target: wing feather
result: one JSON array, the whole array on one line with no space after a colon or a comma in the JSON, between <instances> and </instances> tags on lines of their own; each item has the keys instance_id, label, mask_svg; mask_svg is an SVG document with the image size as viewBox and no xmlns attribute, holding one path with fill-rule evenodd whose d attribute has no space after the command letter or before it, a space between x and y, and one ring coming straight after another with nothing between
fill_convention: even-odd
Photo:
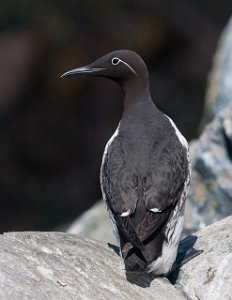
<instances>
[{"instance_id":1,"label":"wing feather","mask_svg":"<svg viewBox=\"0 0 232 300\"><path fill-rule=\"evenodd\" d=\"M123 154L123 147L122 149L120 138L116 137L113 141L104 157L101 170L101 185L105 198L106 204L108 208L112 214L118 230L123 238L126 242L130 242L133 246L141 250L143 249L143 245L140 240L134 227L129 216L122 217L121 215L126 212L130 211L133 214L135 210L138 197L137 198L136 187L137 182L135 176L131 176L125 170L125 158Z\"/></svg>"},{"instance_id":2,"label":"wing feather","mask_svg":"<svg viewBox=\"0 0 232 300\"><path fill-rule=\"evenodd\" d=\"M141 250L143 249L143 243L153 235L165 225L173 209L180 198L180 196L183 191L185 183L189 170L189 166L186 149L180 144L172 143L171 139L162 144L154 143L149 155L149 165L140 173L133 167L128 167L120 136L117 136L112 142L103 160L101 171L101 182L103 192L107 206L114 216L116 225L124 241L123 244L126 244L127 250L131 248L127 242L129 242L135 247ZM125 217L119 216L127 211L131 211L131 215ZM161 212L152 212L151 209L156 209ZM141 207L145 210L141 213Z\"/></svg>"}]
</instances>

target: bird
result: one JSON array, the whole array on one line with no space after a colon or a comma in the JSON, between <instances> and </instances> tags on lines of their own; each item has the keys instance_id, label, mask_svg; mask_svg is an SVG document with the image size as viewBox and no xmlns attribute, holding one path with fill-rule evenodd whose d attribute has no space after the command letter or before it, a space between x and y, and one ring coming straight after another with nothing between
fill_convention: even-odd
<instances>
[{"instance_id":1,"label":"bird","mask_svg":"<svg viewBox=\"0 0 232 300\"><path fill-rule=\"evenodd\" d=\"M162 112L155 104L151 97L148 68L139 54L130 50L116 50L101 57L90 64L83 67L76 68L64 73L61 77L80 75L104 77L117 82L123 91L123 109L121 119L114 133L107 143L103 155L100 173L100 181L103 198L113 226L113 230L119 242L120 251L126 272L139 274L152 273L159 276L169 274L176 259L178 246L183 228L185 204L191 177L189 151L188 143L177 127L172 119Z\"/></svg>"}]
</instances>

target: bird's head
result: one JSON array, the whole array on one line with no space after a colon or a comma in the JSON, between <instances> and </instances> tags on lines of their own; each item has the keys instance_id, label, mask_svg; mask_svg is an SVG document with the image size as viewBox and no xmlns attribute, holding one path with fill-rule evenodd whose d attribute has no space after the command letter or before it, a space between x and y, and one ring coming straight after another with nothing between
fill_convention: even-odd
<instances>
[{"instance_id":1,"label":"bird's head","mask_svg":"<svg viewBox=\"0 0 232 300\"><path fill-rule=\"evenodd\" d=\"M60 77L64 77L77 75L94 76L105 77L113 80L118 82L119 84L123 85L127 82L141 80L147 81L148 77L148 73L146 65L140 56L136 52L128 50L118 50L107 54L104 56L98 59L92 63L83 67L75 68L65 73Z\"/></svg>"}]
</instances>

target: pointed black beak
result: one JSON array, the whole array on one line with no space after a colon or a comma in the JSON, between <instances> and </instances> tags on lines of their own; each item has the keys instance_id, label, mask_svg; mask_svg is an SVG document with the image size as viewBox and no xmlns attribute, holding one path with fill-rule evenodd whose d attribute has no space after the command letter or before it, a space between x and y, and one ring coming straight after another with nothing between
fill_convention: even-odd
<instances>
[{"instance_id":1,"label":"pointed black beak","mask_svg":"<svg viewBox=\"0 0 232 300\"><path fill-rule=\"evenodd\" d=\"M60 76L62 77L66 77L80 74L81 75L97 75L98 72L106 69L104 68L94 68L93 66L93 68L89 66L83 66L85 67L76 68L64 73L64 74Z\"/></svg>"}]
</instances>

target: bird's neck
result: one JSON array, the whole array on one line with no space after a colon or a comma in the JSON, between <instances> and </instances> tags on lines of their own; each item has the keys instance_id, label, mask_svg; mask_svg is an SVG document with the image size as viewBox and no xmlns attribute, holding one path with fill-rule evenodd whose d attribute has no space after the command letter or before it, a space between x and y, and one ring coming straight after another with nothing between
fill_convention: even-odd
<instances>
[{"instance_id":1,"label":"bird's neck","mask_svg":"<svg viewBox=\"0 0 232 300\"><path fill-rule=\"evenodd\" d=\"M150 105L154 106L154 105L151 99L148 81L142 80L136 79L138 80L133 80L129 81L122 85L122 89L124 94L124 100L123 107L124 105L123 114L125 116L130 113L141 108L141 106L147 106L148 110Z\"/></svg>"}]
</instances>

